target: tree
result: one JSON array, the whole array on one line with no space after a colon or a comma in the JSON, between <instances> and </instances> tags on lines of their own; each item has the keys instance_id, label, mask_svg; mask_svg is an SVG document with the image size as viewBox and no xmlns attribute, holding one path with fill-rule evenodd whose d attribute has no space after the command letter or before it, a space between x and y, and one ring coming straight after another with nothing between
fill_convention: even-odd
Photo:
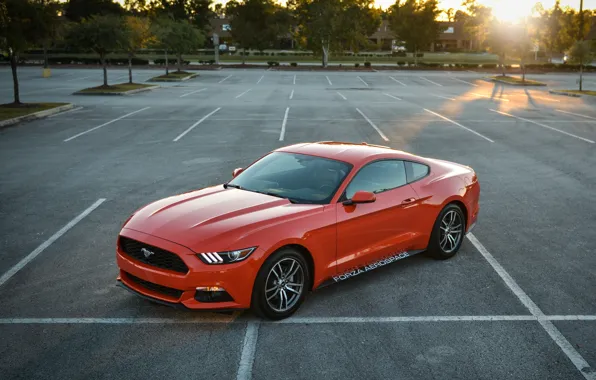
<instances>
[{"instance_id":1,"label":"tree","mask_svg":"<svg viewBox=\"0 0 596 380\"><path fill-rule=\"evenodd\" d=\"M483 47L487 37L487 33L493 20L492 12L491 8L477 3L477 0L464 0L462 4L466 9L468 17L463 17L464 24L464 28L469 35L474 36L476 43L476 49L480 51ZM473 47L473 44L470 44L470 51Z\"/></svg>"},{"instance_id":2,"label":"tree","mask_svg":"<svg viewBox=\"0 0 596 380\"><path fill-rule=\"evenodd\" d=\"M407 49L414 53L415 60L415 64L417 64L418 51L428 47L438 36L443 28L437 19L441 12L439 9L437 0L405 0L402 4L402 0L398 0L390 8L389 25L397 39L405 41Z\"/></svg>"},{"instance_id":3,"label":"tree","mask_svg":"<svg viewBox=\"0 0 596 380\"><path fill-rule=\"evenodd\" d=\"M449 8L449 9L442 11L444 12L446 17L447 17L447 21L452 22L455 20L455 13L456 15L454 8Z\"/></svg>"},{"instance_id":4,"label":"tree","mask_svg":"<svg viewBox=\"0 0 596 380\"><path fill-rule=\"evenodd\" d=\"M381 21L380 14L373 6L373 0L289 0L288 5L295 15L298 26L296 31L296 35L303 45L315 52L322 52L322 66L327 67L330 51L341 51L345 48L358 49L358 45L363 43L378 27Z\"/></svg>"},{"instance_id":5,"label":"tree","mask_svg":"<svg viewBox=\"0 0 596 380\"><path fill-rule=\"evenodd\" d=\"M230 32L234 40L245 53L245 49L255 49L261 51L274 45L280 35L288 34L290 30L291 18L286 9L279 6L271 0L246 0L242 2L231 0L226 5L225 12L230 18L231 30ZM245 54L242 55L244 65Z\"/></svg>"},{"instance_id":6,"label":"tree","mask_svg":"<svg viewBox=\"0 0 596 380\"><path fill-rule=\"evenodd\" d=\"M513 41L513 51L518 57L520 61L520 66L522 73L522 82L525 82L526 70L526 63L530 56L533 45L533 43L528 31L528 26L526 23L522 23L513 29L515 37Z\"/></svg>"},{"instance_id":7,"label":"tree","mask_svg":"<svg viewBox=\"0 0 596 380\"><path fill-rule=\"evenodd\" d=\"M103 86L108 87L106 55L111 52L123 49L127 42L127 37L126 26L122 17L113 15L96 15L84 20L80 23L73 25L68 34L68 41L73 45L84 50L90 50L98 54L103 70Z\"/></svg>"},{"instance_id":8,"label":"tree","mask_svg":"<svg viewBox=\"0 0 596 380\"><path fill-rule=\"evenodd\" d=\"M126 16L125 19L126 32L124 48L128 55L129 83L133 84L132 73L132 58L138 50L147 47L154 39L151 29L151 25L149 19L136 16Z\"/></svg>"},{"instance_id":9,"label":"tree","mask_svg":"<svg viewBox=\"0 0 596 380\"><path fill-rule=\"evenodd\" d=\"M206 33L210 27L210 21L214 16L214 11L210 8L214 0L125 0L124 3L127 8L135 13L148 15L155 18L168 18L179 21L188 21L202 32Z\"/></svg>"},{"instance_id":10,"label":"tree","mask_svg":"<svg viewBox=\"0 0 596 380\"><path fill-rule=\"evenodd\" d=\"M182 55L190 53L199 48L204 44L205 40L203 33L187 21L177 21L165 18L158 21L155 27L155 33L158 43L166 49L171 51L177 56L177 71L181 71Z\"/></svg>"},{"instance_id":11,"label":"tree","mask_svg":"<svg viewBox=\"0 0 596 380\"><path fill-rule=\"evenodd\" d=\"M56 0L33 0L34 3L38 12L38 22L36 25L39 42L43 49L44 61L44 68L48 69L48 56L47 51L56 41L61 36L63 28L62 27L63 23L61 22L59 17L60 5Z\"/></svg>"},{"instance_id":12,"label":"tree","mask_svg":"<svg viewBox=\"0 0 596 380\"><path fill-rule=\"evenodd\" d=\"M21 105L17 67L19 54L40 39L38 24L40 23L39 17L40 13L35 4L28 0L3 0L0 4L0 50L4 50L8 52L11 68L13 80L13 85L14 105Z\"/></svg>"},{"instance_id":13,"label":"tree","mask_svg":"<svg viewBox=\"0 0 596 380\"><path fill-rule=\"evenodd\" d=\"M583 91L583 66L591 63L594 59L596 55L593 50L593 45L591 41L578 41L571 47L570 54L571 62L575 63L580 65L579 91Z\"/></svg>"},{"instance_id":14,"label":"tree","mask_svg":"<svg viewBox=\"0 0 596 380\"><path fill-rule=\"evenodd\" d=\"M111 0L68 0L68 3L64 6L64 11L66 18L72 21L77 22L95 15L124 15L124 10L120 4Z\"/></svg>"},{"instance_id":15,"label":"tree","mask_svg":"<svg viewBox=\"0 0 596 380\"><path fill-rule=\"evenodd\" d=\"M489 50L499 57L499 64L501 67L502 76L506 76L505 71L506 57L510 51L512 43L511 25L508 23L501 22L497 20L493 20L490 27L487 40Z\"/></svg>"}]
</instances>

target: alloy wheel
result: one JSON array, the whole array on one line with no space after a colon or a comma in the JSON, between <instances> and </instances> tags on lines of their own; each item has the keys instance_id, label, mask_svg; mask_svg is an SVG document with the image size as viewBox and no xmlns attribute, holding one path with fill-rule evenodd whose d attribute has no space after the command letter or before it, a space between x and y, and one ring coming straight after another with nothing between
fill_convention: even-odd
<instances>
[{"instance_id":1,"label":"alloy wheel","mask_svg":"<svg viewBox=\"0 0 596 380\"><path fill-rule=\"evenodd\" d=\"M303 267L298 261L293 258L284 258L276 263L271 269L265 282L265 297L270 308L277 312L285 312L293 307L299 300L305 286L305 277Z\"/></svg>"},{"instance_id":2,"label":"alloy wheel","mask_svg":"<svg viewBox=\"0 0 596 380\"><path fill-rule=\"evenodd\" d=\"M458 247L463 235L463 225L461 216L456 210L451 210L442 217L440 228L440 245L442 250L446 253L451 253Z\"/></svg>"}]
</instances>

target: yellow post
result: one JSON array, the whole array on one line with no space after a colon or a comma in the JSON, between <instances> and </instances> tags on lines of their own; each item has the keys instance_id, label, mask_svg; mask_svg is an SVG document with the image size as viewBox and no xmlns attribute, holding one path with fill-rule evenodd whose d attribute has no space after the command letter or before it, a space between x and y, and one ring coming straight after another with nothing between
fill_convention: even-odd
<instances>
[{"instance_id":1,"label":"yellow post","mask_svg":"<svg viewBox=\"0 0 596 380\"><path fill-rule=\"evenodd\" d=\"M43 78L47 78L51 76L51 69L49 68L43 68L42 75Z\"/></svg>"}]
</instances>

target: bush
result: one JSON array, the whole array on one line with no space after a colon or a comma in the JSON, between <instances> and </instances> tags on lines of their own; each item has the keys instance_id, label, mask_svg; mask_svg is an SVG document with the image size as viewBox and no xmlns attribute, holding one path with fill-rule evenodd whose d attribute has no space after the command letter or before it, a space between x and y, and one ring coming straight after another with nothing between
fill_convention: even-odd
<instances>
[{"instance_id":1,"label":"bush","mask_svg":"<svg viewBox=\"0 0 596 380\"><path fill-rule=\"evenodd\" d=\"M402 51L397 51L399 52L393 52L392 51L391 56L396 57L407 57L407 53Z\"/></svg>"},{"instance_id":2,"label":"bush","mask_svg":"<svg viewBox=\"0 0 596 380\"><path fill-rule=\"evenodd\" d=\"M364 67L370 68L371 66L371 62L367 61L365 62L364 63Z\"/></svg>"},{"instance_id":3,"label":"bush","mask_svg":"<svg viewBox=\"0 0 596 380\"><path fill-rule=\"evenodd\" d=\"M357 68L361 65L359 63L355 63L354 66L356 68Z\"/></svg>"},{"instance_id":4,"label":"bush","mask_svg":"<svg viewBox=\"0 0 596 380\"><path fill-rule=\"evenodd\" d=\"M289 64L293 67L297 67L297 63L296 62L292 62Z\"/></svg>"},{"instance_id":5,"label":"bush","mask_svg":"<svg viewBox=\"0 0 596 380\"><path fill-rule=\"evenodd\" d=\"M275 61L268 61L267 63L269 67L278 66L279 66L279 62Z\"/></svg>"},{"instance_id":6,"label":"bush","mask_svg":"<svg viewBox=\"0 0 596 380\"><path fill-rule=\"evenodd\" d=\"M482 64L482 68L489 69L495 69L497 68L497 64Z\"/></svg>"},{"instance_id":7,"label":"bush","mask_svg":"<svg viewBox=\"0 0 596 380\"><path fill-rule=\"evenodd\" d=\"M424 57L424 53L418 53L417 52L416 57L420 58Z\"/></svg>"},{"instance_id":8,"label":"bush","mask_svg":"<svg viewBox=\"0 0 596 380\"><path fill-rule=\"evenodd\" d=\"M402 61L397 61L397 65L400 66L405 66L406 64L406 62Z\"/></svg>"}]
</instances>

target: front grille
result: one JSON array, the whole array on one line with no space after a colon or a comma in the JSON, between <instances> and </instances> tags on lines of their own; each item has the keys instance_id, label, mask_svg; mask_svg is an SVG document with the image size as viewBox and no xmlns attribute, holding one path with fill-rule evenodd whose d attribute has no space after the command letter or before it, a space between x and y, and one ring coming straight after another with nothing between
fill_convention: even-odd
<instances>
[{"instance_id":1,"label":"front grille","mask_svg":"<svg viewBox=\"0 0 596 380\"><path fill-rule=\"evenodd\" d=\"M178 299L183 293L183 291L176 289L171 288L157 284L141 279L130 274L125 272L127 279L144 288L150 290L172 297Z\"/></svg>"},{"instance_id":2,"label":"front grille","mask_svg":"<svg viewBox=\"0 0 596 380\"><path fill-rule=\"evenodd\" d=\"M120 236L120 249L129 256L137 260L149 265L177 272L182 273L187 273L189 269L179 256L173 253L126 237ZM147 258L145 254L148 251L153 252Z\"/></svg>"}]
</instances>

